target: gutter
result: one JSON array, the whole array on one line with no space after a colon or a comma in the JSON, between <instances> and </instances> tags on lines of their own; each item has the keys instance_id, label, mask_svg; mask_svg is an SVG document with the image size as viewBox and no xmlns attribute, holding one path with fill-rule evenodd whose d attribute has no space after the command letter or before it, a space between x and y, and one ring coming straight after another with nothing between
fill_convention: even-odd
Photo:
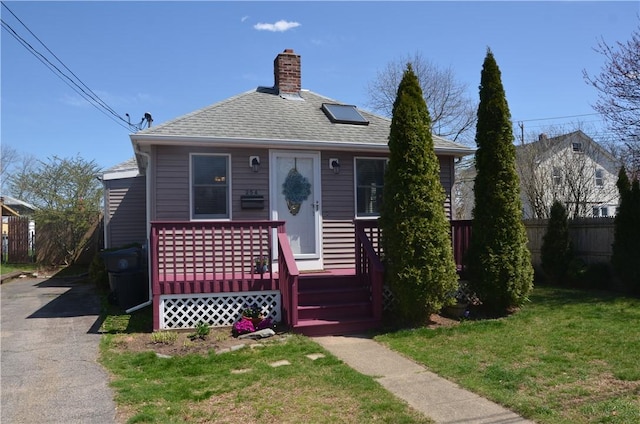
<instances>
[{"instance_id":1,"label":"gutter","mask_svg":"<svg viewBox=\"0 0 640 424\"><path fill-rule=\"evenodd\" d=\"M148 301L125 310L125 313L131 313L141 309L152 304L153 300L151 277L152 276L151 269L151 261L149 260L150 252L150 248L148 236L150 233L150 186L149 167L151 163L150 159L150 155L140 150L138 145L134 143L134 151L136 155L139 154L143 156L147 159L147 169L145 173L146 195L146 220L147 232L146 230L147 237L146 241L147 249L146 248L147 259L148 292Z\"/></svg>"},{"instance_id":2,"label":"gutter","mask_svg":"<svg viewBox=\"0 0 640 424\"><path fill-rule=\"evenodd\" d=\"M206 146L225 147L232 148L261 146L259 148L274 149L317 150L328 150L353 152L354 149L364 152L388 153L389 149L387 144L375 143L341 142L317 140L297 140L289 139L279 140L244 138L217 138L197 136L174 136L134 134L130 137L137 147L142 146L174 146L178 143L182 146L194 146L201 147ZM461 146L460 148L451 147L439 148L435 145L434 149L436 153L461 157L475 153L475 149Z\"/></svg>"}]
</instances>

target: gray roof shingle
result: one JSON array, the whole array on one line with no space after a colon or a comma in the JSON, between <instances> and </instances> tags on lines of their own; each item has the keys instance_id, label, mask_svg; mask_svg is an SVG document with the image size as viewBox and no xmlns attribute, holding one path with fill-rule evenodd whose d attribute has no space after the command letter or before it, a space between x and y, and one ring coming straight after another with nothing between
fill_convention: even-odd
<instances>
[{"instance_id":1,"label":"gray roof shingle","mask_svg":"<svg viewBox=\"0 0 640 424\"><path fill-rule=\"evenodd\" d=\"M246 92L156 126L143 130L132 135L132 139L142 136L147 140L156 138L160 140L165 137L180 138L231 139L277 141L306 141L354 144L387 145L391 120L387 118L372 114L363 110L357 109L370 124L364 125L332 123L321 109L323 103L342 103L306 90L301 91L299 97L290 95L285 98L278 95L273 88L258 87L257 89ZM462 155L470 153L470 148L434 135L435 150L459 151Z\"/></svg>"}]
</instances>

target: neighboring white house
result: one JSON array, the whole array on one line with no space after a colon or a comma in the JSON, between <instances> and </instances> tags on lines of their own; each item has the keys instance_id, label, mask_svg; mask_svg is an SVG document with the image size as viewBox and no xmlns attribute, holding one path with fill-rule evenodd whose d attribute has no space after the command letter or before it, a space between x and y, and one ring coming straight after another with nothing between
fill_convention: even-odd
<instances>
[{"instance_id":1,"label":"neighboring white house","mask_svg":"<svg viewBox=\"0 0 640 424\"><path fill-rule=\"evenodd\" d=\"M551 138L541 133L537 141L522 145L516 146L516 164L520 181L523 215L524 219L539 218L547 218L554 199L560 200L566 206L569 217L612 217L616 215L619 199L616 183L620 165L613 156L583 132L581 130ZM456 164L456 184L453 188L454 208L457 219L471 219L474 205L474 194L473 187L476 174L473 157Z\"/></svg>"},{"instance_id":2,"label":"neighboring white house","mask_svg":"<svg viewBox=\"0 0 640 424\"><path fill-rule=\"evenodd\" d=\"M524 218L547 218L551 205L556 198L566 206L569 217L611 217L615 216L619 201L616 183L620 165L611 154L583 132L579 130L574 132L550 138L542 133L537 141L516 147L517 163L521 186L521 198L523 206Z\"/></svg>"}]
</instances>

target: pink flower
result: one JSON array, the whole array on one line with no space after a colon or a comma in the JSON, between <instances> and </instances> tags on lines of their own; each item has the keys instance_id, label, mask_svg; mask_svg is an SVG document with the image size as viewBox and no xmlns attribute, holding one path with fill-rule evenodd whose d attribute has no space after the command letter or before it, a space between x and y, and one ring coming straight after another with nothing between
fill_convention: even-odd
<instances>
[{"instance_id":1,"label":"pink flower","mask_svg":"<svg viewBox=\"0 0 640 424\"><path fill-rule=\"evenodd\" d=\"M234 335L238 335L242 334L251 333L255 331L255 328L251 320L243 317L242 319L236 322L233 326L233 331Z\"/></svg>"}]
</instances>

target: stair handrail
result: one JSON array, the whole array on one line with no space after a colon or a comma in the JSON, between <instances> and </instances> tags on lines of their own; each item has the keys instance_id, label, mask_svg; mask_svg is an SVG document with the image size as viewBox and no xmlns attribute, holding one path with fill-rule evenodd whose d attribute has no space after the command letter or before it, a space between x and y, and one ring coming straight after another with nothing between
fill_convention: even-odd
<instances>
[{"instance_id":1,"label":"stair handrail","mask_svg":"<svg viewBox=\"0 0 640 424\"><path fill-rule=\"evenodd\" d=\"M278 242L278 272L279 286L281 291L282 297L283 314L287 325L291 328L298 324L298 286L299 272L284 226L284 225L278 227L278 232L277 236Z\"/></svg>"},{"instance_id":2,"label":"stair handrail","mask_svg":"<svg viewBox=\"0 0 640 424\"><path fill-rule=\"evenodd\" d=\"M362 278L367 279L371 289L372 310L374 319L381 319L383 307L383 291L384 267L372 242L364 230L363 221L356 221L356 274ZM370 222L368 227L372 228Z\"/></svg>"}]
</instances>

